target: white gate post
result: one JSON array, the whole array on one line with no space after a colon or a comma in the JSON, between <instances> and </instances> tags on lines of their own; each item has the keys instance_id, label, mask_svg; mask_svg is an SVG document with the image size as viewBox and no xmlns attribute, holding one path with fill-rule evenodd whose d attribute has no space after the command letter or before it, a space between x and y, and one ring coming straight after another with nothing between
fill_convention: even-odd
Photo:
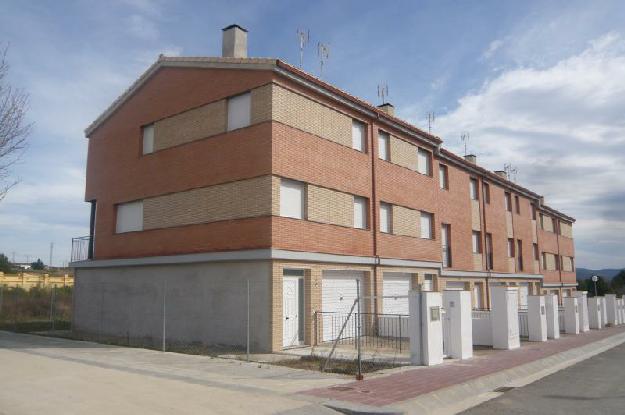
<instances>
[{"instance_id":1,"label":"white gate post","mask_svg":"<svg viewBox=\"0 0 625 415\"><path fill-rule=\"evenodd\" d=\"M427 366L439 364L443 362L442 314L441 310L442 306L442 295L438 292L429 292L412 290L409 294L409 325L410 343L411 363L414 365L423 365Z\"/></svg>"},{"instance_id":2,"label":"white gate post","mask_svg":"<svg viewBox=\"0 0 625 415\"><path fill-rule=\"evenodd\" d=\"M528 321L529 341L543 342L547 340L547 319L545 301L545 297L541 295L528 296Z\"/></svg>"},{"instance_id":3,"label":"white gate post","mask_svg":"<svg viewBox=\"0 0 625 415\"><path fill-rule=\"evenodd\" d=\"M606 294L604 298L605 300L605 307L607 315L607 324L614 326L618 324L618 316L617 303L616 294Z\"/></svg>"},{"instance_id":4,"label":"white gate post","mask_svg":"<svg viewBox=\"0 0 625 415\"><path fill-rule=\"evenodd\" d=\"M578 298L579 318L579 328L580 332L585 332L590 329L589 324L587 295L587 291L576 291L574 296Z\"/></svg>"},{"instance_id":5,"label":"white gate post","mask_svg":"<svg viewBox=\"0 0 625 415\"><path fill-rule=\"evenodd\" d=\"M621 324L625 324L625 298L622 298L618 301L620 301L620 312L619 323Z\"/></svg>"},{"instance_id":6,"label":"white gate post","mask_svg":"<svg viewBox=\"0 0 625 415\"><path fill-rule=\"evenodd\" d=\"M602 329L602 320L601 303L599 297L592 297L588 299L588 304L589 326L592 329Z\"/></svg>"},{"instance_id":7,"label":"white gate post","mask_svg":"<svg viewBox=\"0 0 625 415\"><path fill-rule=\"evenodd\" d=\"M607 323L607 315L606 300L604 296L600 296L599 299L601 314L602 327L605 327Z\"/></svg>"},{"instance_id":8,"label":"white gate post","mask_svg":"<svg viewBox=\"0 0 625 415\"><path fill-rule=\"evenodd\" d=\"M558 299L557 295L553 294L548 294L544 296L545 298L546 313L547 333L547 339L559 339L560 335L559 318L559 314Z\"/></svg>"},{"instance_id":9,"label":"white gate post","mask_svg":"<svg viewBox=\"0 0 625 415\"><path fill-rule=\"evenodd\" d=\"M517 288L504 286L494 286L491 290L492 295L491 302L492 305L491 316L493 340L493 348L498 349L512 349L520 347L519 327L518 316L518 295Z\"/></svg>"},{"instance_id":10,"label":"white gate post","mask_svg":"<svg viewBox=\"0 0 625 415\"><path fill-rule=\"evenodd\" d=\"M577 297L567 297L563 299L564 310L565 330L566 334L580 334L580 327L579 308L578 303L581 298Z\"/></svg>"},{"instance_id":11,"label":"white gate post","mask_svg":"<svg viewBox=\"0 0 625 415\"><path fill-rule=\"evenodd\" d=\"M450 334L449 357L460 359L472 358L473 346L471 292L469 291L447 290L443 292L443 303L449 320L450 328Z\"/></svg>"}]
</instances>

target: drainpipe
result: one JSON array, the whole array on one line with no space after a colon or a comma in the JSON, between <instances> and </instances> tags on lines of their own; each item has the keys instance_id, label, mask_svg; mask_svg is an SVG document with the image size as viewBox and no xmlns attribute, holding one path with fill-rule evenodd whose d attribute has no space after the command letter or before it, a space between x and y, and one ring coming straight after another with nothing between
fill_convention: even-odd
<instances>
[{"instance_id":1,"label":"drainpipe","mask_svg":"<svg viewBox=\"0 0 625 415\"><path fill-rule=\"evenodd\" d=\"M373 280L373 300L374 312L377 316L378 308L378 283L377 274L380 261L377 250L377 242L379 226L378 225L378 217L377 213L378 203L376 195L376 176L375 172L376 164L377 152L374 152L373 125L371 122L371 128L369 128L369 136L371 160L371 201L372 209L371 209L373 245L373 255L375 259L372 276ZM378 113L377 120L380 117Z\"/></svg>"},{"instance_id":2,"label":"drainpipe","mask_svg":"<svg viewBox=\"0 0 625 415\"><path fill-rule=\"evenodd\" d=\"M483 223L483 235L481 238L483 242L483 251L482 256L485 261L487 274L485 286L486 296L486 307L490 310L491 307L490 302L490 296L489 283L491 275L491 270L494 264L491 263L489 268L488 263L488 257L486 253L488 247L486 241L487 226L486 213L486 202L484 188L482 179L482 190L481 194L482 204L481 208Z\"/></svg>"}]
</instances>

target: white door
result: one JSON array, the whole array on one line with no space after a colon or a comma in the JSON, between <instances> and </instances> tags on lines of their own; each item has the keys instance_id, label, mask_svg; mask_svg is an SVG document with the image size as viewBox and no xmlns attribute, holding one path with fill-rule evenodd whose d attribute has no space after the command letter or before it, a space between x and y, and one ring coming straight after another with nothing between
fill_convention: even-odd
<instances>
[{"instance_id":1,"label":"white door","mask_svg":"<svg viewBox=\"0 0 625 415\"><path fill-rule=\"evenodd\" d=\"M409 293L411 285L411 278L410 274L404 273L383 273L383 314L403 314L408 315L409 311L408 300L407 296Z\"/></svg>"},{"instance_id":2,"label":"white door","mask_svg":"<svg viewBox=\"0 0 625 415\"><path fill-rule=\"evenodd\" d=\"M378 317L377 325L378 331L380 336L387 336L391 337L404 338L408 337L408 323L409 307L408 296L411 286L411 274L407 273L383 273L383 315Z\"/></svg>"},{"instance_id":3,"label":"white door","mask_svg":"<svg viewBox=\"0 0 625 415\"><path fill-rule=\"evenodd\" d=\"M291 347L299 344L299 291L299 282L298 278L289 278L285 277L283 281L283 347Z\"/></svg>"},{"instance_id":4,"label":"white door","mask_svg":"<svg viewBox=\"0 0 625 415\"><path fill-rule=\"evenodd\" d=\"M346 321L345 328L340 338L345 338L354 337L356 333L356 329L355 325L356 319L349 315L351 309L357 297L358 286L359 282L362 291L362 272L354 271L324 271L322 282L322 326L323 334L322 338L324 342L335 340L339 335L343 326ZM354 312L359 311L354 307Z\"/></svg>"},{"instance_id":5,"label":"white door","mask_svg":"<svg viewBox=\"0 0 625 415\"><path fill-rule=\"evenodd\" d=\"M527 309L528 305L528 283L522 283L518 285L519 292L519 298L518 296L519 302L519 308L523 309Z\"/></svg>"}]
</instances>

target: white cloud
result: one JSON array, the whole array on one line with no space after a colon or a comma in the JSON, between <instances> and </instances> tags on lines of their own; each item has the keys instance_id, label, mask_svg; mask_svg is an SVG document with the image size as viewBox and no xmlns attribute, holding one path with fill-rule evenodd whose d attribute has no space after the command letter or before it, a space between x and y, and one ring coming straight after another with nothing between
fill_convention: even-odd
<instances>
[{"instance_id":1,"label":"white cloud","mask_svg":"<svg viewBox=\"0 0 625 415\"><path fill-rule=\"evenodd\" d=\"M486 50L483 52L482 57L484 59L489 59L504 45L504 41L501 39L496 39L491 42Z\"/></svg>"},{"instance_id":2,"label":"white cloud","mask_svg":"<svg viewBox=\"0 0 625 415\"><path fill-rule=\"evenodd\" d=\"M587 48L579 53L561 60L546 68L524 67L504 71L495 78L486 82L479 91L466 95L460 99L456 109L438 119L435 132L450 139L450 149L460 152L459 145L455 144L461 132L467 131L471 133L470 151L477 153L480 164L492 169L500 169L509 162L519 167L519 182L545 195L547 203L577 218L576 233L576 244L578 248L578 266L625 266L625 234L614 235L615 229L624 229L625 215L621 207L625 201L625 120L625 39L617 33L609 33L588 44ZM601 246L601 254L595 254L594 246Z\"/></svg>"}]
</instances>

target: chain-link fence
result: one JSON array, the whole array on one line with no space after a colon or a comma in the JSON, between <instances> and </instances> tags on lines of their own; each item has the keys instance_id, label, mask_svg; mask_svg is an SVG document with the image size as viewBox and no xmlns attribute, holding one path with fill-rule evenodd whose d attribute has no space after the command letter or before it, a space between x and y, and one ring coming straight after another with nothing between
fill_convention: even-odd
<instances>
[{"instance_id":1,"label":"chain-link fence","mask_svg":"<svg viewBox=\"0 0 625 415\"><path fill-rule=\"evenodd\" d=\"M72 287L34 287L27 290L19 287L9 287L0 285L0 329L21 332L26 332L56 330L68 330L71 326L72 298Z\"/></svg>"}]
</instances>

